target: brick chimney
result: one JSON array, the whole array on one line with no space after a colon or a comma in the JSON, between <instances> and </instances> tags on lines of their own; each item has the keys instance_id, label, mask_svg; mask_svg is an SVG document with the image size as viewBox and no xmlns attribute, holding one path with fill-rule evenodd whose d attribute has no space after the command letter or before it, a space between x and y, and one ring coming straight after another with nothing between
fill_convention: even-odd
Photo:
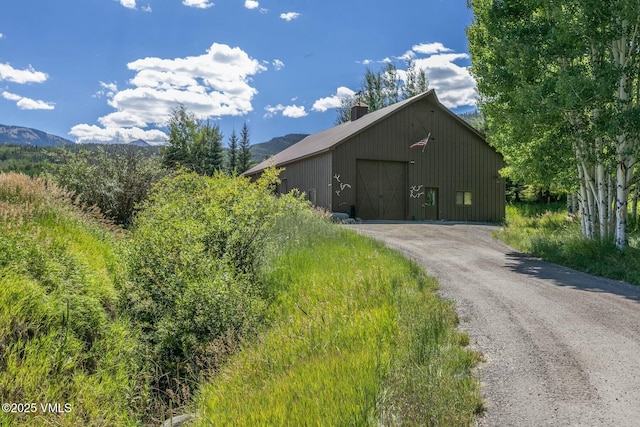
<instances>
[{"instance_id":1,"label":"brick chimney","mask_svg":"<svg viewBox=\"0 0 640 427\"><path fill-rule=\"evenodd\" d=\"M354 121L362 117L368 113L368 106L360 101L359 100L351 109L351 121Z\"/></svg>"}]
</instances>

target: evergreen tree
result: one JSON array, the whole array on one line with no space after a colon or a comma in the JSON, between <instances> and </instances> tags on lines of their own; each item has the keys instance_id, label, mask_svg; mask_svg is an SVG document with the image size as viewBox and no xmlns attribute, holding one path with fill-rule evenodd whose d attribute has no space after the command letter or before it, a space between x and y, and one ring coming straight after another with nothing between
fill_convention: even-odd
<instances>
[{"instance_id":1,"label":"evergreen tree","mask_svg":"<svg viewBox=\"0 0 640 427\"><path fill-rule=\"evenodd\" d=\"M238 167L238 137L234 128L230 137L229 142L229 147L227 159L227 171L232 174L236 172Z\"/></svg>"},{"instance_id":2,"label":"evergreen tree","mask_svg":"<svg viewBox=\"0 0 640 427\"><path fill-rule=\"evenodd\" d=\"M240 142L238 160L238 172L241 173L251 168L252 164L252 157L250 149L249 132L248 126L246 122L243 125L240 136Z\"/></svg>"},{"instance_id":3,"label":"evergreen tree","mask_svg":"<svg viewBox=\"0 0 640 427\"><path fill-rule=\"evenodd\" d=\"M202 153L203 153L200 173L207 175L212 176L214 172L223 168L224 153L222 145L222 141L223 137L218 124L212 125L207 120L206 124L201 126L199 130L200 136L202 143Z\"/></svg>"}]
</instances>

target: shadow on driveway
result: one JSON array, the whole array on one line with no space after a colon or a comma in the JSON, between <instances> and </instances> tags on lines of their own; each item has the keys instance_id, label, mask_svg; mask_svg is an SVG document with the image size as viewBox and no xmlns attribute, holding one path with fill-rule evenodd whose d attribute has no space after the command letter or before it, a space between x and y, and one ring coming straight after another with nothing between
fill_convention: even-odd
<instances>
[{"instance_id":1,"label":"shadow on driveway","mask_svg":"<svg viewBox=\"0 0 640 427\"><path fill-rule=\"evenodd\" d=\"M640 303L640 286L633 285L625 282L595 276L555 264L550 263L534 257L518 252L510 252L506 254L508 262L508 266L512 271L542 279L550 280L557 285L569 287L579 290L591 292L615 294Z\"/></svg>"}]
</instances>

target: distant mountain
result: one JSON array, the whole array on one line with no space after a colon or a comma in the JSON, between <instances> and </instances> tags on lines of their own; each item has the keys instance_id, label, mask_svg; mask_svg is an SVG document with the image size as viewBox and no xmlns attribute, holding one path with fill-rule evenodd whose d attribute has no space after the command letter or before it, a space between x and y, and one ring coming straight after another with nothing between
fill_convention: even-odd
<instances>
[{"instance_id":1,"label":"distant mountain","mask_svg":"<svg viewBox=\"0 0 640 427\"><path fill-rule=\"evenodd\" d=\"M147 147L151 146L149 143L142 139L138 139L129 143L129 145L133 145L141 147Z\"/></svg>"},{"instance_id":2,"label":"distant mountain","mask_svg":"<svg viewBox=\"0 0 640 427\"><path fill-rule=\"evenodd\" d=\"M74 142L58 136L54 135L35 129L24 127L16 126L0 125L0 145L23 145L43 147L44 146L53 146L74 145Z\"/></svg>"},{"instance_id":3,"label":"distant mountain","mask_svg":"<svg viewBox=\"0 0 640 427\"><path fill-rule=\"evenodd\" d=\"M255 162L261 162L264 160L298 142L305 138L309 134L286 134L288 135L273 138L266 142L256 144L251 146L252 157Z\"/></svg>"}]
</instances>

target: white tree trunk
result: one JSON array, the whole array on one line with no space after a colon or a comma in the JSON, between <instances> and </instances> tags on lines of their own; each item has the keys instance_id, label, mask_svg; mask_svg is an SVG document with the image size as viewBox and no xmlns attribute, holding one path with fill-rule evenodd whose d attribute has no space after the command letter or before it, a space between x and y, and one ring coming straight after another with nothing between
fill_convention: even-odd
<instances>
[{"instance_id":1,"label":"white tree trunk","mask_svg":"<svg viewBox=\"0 0 640 427\"><path fill-rule=\"evenodd\" d=\"M588 239L594 239L596 236L596 222L595 224L596 210L594 200L594 188L588 171L588 167L581 161L578 168L578 172L580 184L580 211L583 236Z\"/></svg>"},{"instance_id":2,"label":"white tree trunk","mask_svg":"<svg viewBox=\"0 0 640 427\"><path fill-rule=\"evenodd\" d=\"M597 221L598 220L599 237L601 241L606 240L608 233L608 207L607 209L608 196L607 175L605 172L605 167L600 161L596 166L596 172L595 177L597 192L595 195L597 202L596 202L598 213ZM599 149L600 143L595 144Z\"/></svg>"},{"instance_id":3,"label":"white tree trunk","mask_svg":"<svg viewBox=\"0 0 640 427\"><path fill-rule=\"evenodd\" d=\"M617 162L616 173L616 190L615 213L616 222L615 229L615 245L620 250L624 250L627 244L627 226L629 186L633 179L634 161L637 154L638 141L629 137L626 129L621 129L616 139L616 158ZM629 25L629 21L623 17L619 22L622 36L611 45L613 60L621 72L618 82L618 87L616 97L619 105L618 114L622 113L631 107L634 101L629 98L634 77L638 78L636 67L627 67L639 49L636 47L640 16L636 16L636 21Z\"/></svg>"},{"instance_id":4,"label":"white tree trunk","mask_svg":"<svg viewBox=\"0 0 640 427\"><path fill-rule=\"evenodd\" d=\"M618 165L616 177L616 197L615 212L616 218L615 241L616 248L623 251L627 244L627 225L628 211L629 181L630 174L624 162L620 162Z\"/></svg>"},{"instance_id":5,"label":"white tree trunk","mask_svg":"<svg viewBox=\"0 0 640 427\"><path fill-rule=\"evenodd\" d=\"M616 197L615 182L615 178L612 174L607 174L608 190L608 199L607 203L608 215L607 213L608 221L607 225L608 231L608 239L615 235L615 228L616 224L615 215L615 203Z\"/></svg>"},{"instance_id":6,"label":"white tree trunk","mask_svg":"<svg viewBox=\"0 0 640 427\"><path fill-rule=\"evenodd\" d=\"M632 207L631 214L634 221L634 223L637 219L637 216L638 200L640 193L640 183L636 182L634 186L634 190L632 200Z\"/></svg>"}]
</instances>

